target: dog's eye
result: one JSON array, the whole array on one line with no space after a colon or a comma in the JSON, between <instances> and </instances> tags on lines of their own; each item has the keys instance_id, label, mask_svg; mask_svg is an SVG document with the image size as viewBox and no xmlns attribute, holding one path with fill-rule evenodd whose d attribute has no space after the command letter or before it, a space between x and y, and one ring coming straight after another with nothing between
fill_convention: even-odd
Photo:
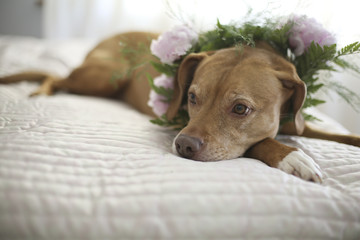
<instances>
[{"instance_id":1,"label":"dog's eye","mask_svg":"<svg viewBox=\"0 0 360 240\"><path fill-rule=\"evenodd\" d=\"M250 112L250 108L245 105L241 104L238 104L234 106L232 112L237 114L240 115L244 116L249 114Z\"/></svg>"},{"instance_id":2,"label":"dog's eye","mask_svg":"<svg viewBox=\"0 0 360 240\"><path fill-rule=\"evenodd\" d=\"M188 98L190 103L192 104L196 104L196 95L193 93L189 93L189 94Z\"/></svg>"}]
</instances>

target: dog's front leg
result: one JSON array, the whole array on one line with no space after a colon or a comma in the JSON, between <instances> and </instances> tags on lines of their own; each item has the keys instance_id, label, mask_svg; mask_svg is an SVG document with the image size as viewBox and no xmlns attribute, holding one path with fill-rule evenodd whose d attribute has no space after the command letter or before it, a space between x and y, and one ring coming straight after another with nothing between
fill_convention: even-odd
<instances>
[{"instance_id":1,"label":"dog's front leg","mask_svg":"<svg viewBox=\"0 0 360 240\"><path fill-rule=\"evenodd\" d=\"M271 167L277 168L287 173L292 174L301 178L305 180L312 181L320 183L322 182L322 176L321 171L319 167L312 158L305 154L302 150L282 144L274 139L266 138L266 139L254 145L246 152L245 156L247 157L254 158L260 160L265 163Z\"/></svg>"}]
</instances>

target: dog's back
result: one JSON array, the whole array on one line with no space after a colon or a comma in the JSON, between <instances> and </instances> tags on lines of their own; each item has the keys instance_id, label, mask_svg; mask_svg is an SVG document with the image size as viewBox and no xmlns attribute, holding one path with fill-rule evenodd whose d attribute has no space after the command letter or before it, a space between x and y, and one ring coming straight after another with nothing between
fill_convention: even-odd
<instances>
[{"instance_id":1,"label":"dog's back","mask_svg":"<svg viewBox=\"0 0 360 240\"><path fill-rule=\"evenodd\" d=\"M61 78L45 72L40 72L30 71L3 77L0 77L0 84L8 84L23 81L29 81L42 83L39 89L30 95L32 96L41 94L50 95L59 90L64 90L72 93L104 97L119 97L140 111L149 115L154 115L152 111L147 105L148 97L150 89L145 72L155 77L157 74L148 62L157 60L151 54L149 48L152 39L156 38L158 34L139 32L128 32L130 33L119 34L102 41L89 52L80 66L76 68L65 78Z\"/></svg>"}]
</instances>

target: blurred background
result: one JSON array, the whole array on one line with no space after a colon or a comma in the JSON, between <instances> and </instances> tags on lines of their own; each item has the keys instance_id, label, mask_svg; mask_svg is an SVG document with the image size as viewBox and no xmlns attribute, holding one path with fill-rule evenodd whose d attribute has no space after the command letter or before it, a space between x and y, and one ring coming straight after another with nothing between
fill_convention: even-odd
<instances>
[{"instance_id":1,"label":"blurred background","mask_svg":"<svg viewBox=\"0 0 360 240\"><path fill-rule=\"evenodd\" d=\"M128 0L0 0L0 35L9 35L30 36L38 38L57 40L76 39L92 39L96 41L116 33L132 30L162 32L169 29L176 24L189 23L199 32L213 27L217 18L223 23L228 23L234 21L241 21L251 7L256 14L260 12L267 17L285 15L293 13L300 14L305 14L316 19L328 29L335 34L340 47L352 42L360 40L360 29L358 25L360 21L360 2L351 0L259 0ZM360 113L353 110L350 106L333 94L323 92L318 95L328 102L317 108L342 124L352 132L360 134ZM360 95L360 77L350 72L339 72L331 76ZM358 56L351 60L360 66L360 57Z\"/></svg>"}]
</instances>

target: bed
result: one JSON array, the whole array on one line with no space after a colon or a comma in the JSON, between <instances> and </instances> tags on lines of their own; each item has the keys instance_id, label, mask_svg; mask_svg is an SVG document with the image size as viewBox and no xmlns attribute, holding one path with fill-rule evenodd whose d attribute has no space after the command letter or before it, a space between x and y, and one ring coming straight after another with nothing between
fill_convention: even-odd
<instances>
[{"instance_id":1,"label":"bed","mask_svg":"<svg viewBox=\"0 0 360 240\"><path fill-rule=\"evenodd\" d=\"M289 136L278 136L280 142L301 148L318 163L324 173L324 180L322 184L307 182L266 165L258 160L245 158L214 162L198 162L181 158L171 153L171 144L176 132L153 125L149 122L150 118L115 100L60 93L50 97L43 96L28 98L29 94L36 89L37 84L23 82L9 85L0 85L0 239L223 239L360 239L360 148L328 141ZM5 75L28 69L44 70L64 76L80 62L86 53L96 42L87 40L51 41L20 37L0 36L0 74ZM342 132L346 131L343 127L325 116L321 126Z\"/></svg>"}]
</instances>

